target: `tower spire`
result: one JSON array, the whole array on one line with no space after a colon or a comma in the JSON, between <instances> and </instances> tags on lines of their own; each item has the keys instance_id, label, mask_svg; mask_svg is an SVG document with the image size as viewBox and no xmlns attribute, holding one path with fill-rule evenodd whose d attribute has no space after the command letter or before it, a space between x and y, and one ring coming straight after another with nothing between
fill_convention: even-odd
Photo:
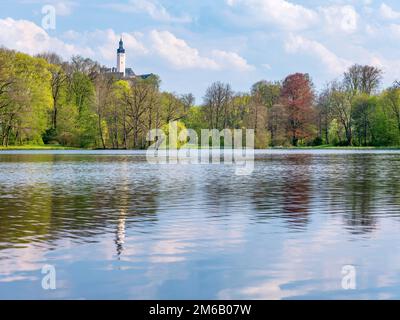
<instances>
[{"instance_id":1,"label":"tower spire","mask_svg":"<svg viewBox=\"0 0 400 320\"><path fill-rule=\"evenodd\" d=\"M124 45L122 35L121 35L119 43L119 49L118 47L117 53L125 53Z\"/></svg>"},{"instance_id":2,"label":"tower spire","mask_svg":"<svg viewBox=\"0 0 400 320\"><path fill-rule=\"evenodd\" d=\"M119 47L117 50L117 70L118 72L123 74L124 78L125 76L126 69L125 66L125 60L126 62L125 52L122 35L121 35L119 43Z\"/></svg>"}]
</instances>

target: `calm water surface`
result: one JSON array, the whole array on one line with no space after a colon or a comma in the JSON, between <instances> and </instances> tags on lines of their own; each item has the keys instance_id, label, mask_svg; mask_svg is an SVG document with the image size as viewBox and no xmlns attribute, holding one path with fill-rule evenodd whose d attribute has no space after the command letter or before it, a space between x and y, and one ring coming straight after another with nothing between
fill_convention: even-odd
<instances>
[{"instance_id":1,"label":"calm water surface","mask_svg":"<svg viewBox=\"0 0 400 320\"><path fill-rule=\"evenodd\" d=\"M255 170L251 176L235 176L234 167L227 165L171 165L159 166L147 164L143 152L86 152L68 151L46 152L4 152L0 154L0 298L37 299L269 299L400 298L400 153L395 151L331 151L259 151L256 155ZM42 289L42 267L47 264L55 266L57 274L57 289L49 292ZM357 273L357 290L342 290L342 268L345 264L355 266Z\"/></svg>"}]
</instances>

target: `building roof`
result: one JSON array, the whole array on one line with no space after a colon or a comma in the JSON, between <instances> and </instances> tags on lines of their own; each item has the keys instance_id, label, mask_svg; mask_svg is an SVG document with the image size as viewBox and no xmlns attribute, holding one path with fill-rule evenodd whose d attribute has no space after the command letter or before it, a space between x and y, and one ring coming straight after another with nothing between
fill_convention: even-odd
<instances>
[{"instance_id":1,"label":"building roof","mask_svg":"<svg viewBox=\"0 0 400 320\"><path fill-rule=\"evenodd\" d=\"M153 73L149 74L139 75L137 77L141 78L141 79L145 80L151 77L151 76L155 76L154 75Z\"/></svg>"},{"instance_id":2,"label":"building roof","mask_svg":"<svg viewBox=\"0 0 400 320\"><path fill-rule=\"evenodd\" d=\"M132 68L126 68L125 71L126 76L128 77L132 77L136 76L136 75L133 70Z\"/></svg>"}]
</instances>

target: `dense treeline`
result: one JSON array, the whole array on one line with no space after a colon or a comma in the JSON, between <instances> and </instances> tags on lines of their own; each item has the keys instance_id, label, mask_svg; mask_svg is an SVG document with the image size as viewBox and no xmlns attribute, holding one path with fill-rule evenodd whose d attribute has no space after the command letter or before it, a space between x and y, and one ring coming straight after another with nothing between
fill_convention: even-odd
<instances>
[{"instance_id":1,"label":"dense treeline","mask_svg":"<svg viewBox=\"0 0 400 320\"><path fill-rule=\"evenodd\" d=\"M207 89L202 104L196 107L193 94L180 95L160 91L160 80L156 75L146 79L118 80L100 72L102 68L97 62L77 56L67 62L51 52L34 57L5 49L0 49L0 137L2 146L33 144L59 144L65 146L92 148L113 148L118 149L145 148L148 144L145 136L150 129L165 127L170 121L178 121L180 125L198 131L202 129L251 128L255 130L257 147L336 145L351 146L400 146L400 84L396 83L386 90L380 91L382 71L375 67L355 65L345 72L342 78L329 83L321 92L316 93L310 75L298 73L290 75L282 81L261 81L254 84L249 93L234 92L229 84L215 82Z\"/></svg>"}]
</instances>

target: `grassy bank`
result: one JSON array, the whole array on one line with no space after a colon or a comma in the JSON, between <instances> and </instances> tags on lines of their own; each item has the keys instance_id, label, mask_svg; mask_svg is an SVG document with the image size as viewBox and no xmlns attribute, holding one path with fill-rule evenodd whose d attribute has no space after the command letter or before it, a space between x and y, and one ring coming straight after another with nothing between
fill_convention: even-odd
<instances>
[{"instance_id":1,"label":"grassy bank","mask_svg":"<svg viewBox=\"0 0 400 320\"><path fill-rule=\"evenodd\" d=\"M9 147L0 146L0 151L3 150L3 151L10 150L79 150L79 148L75 148L67 147L59 145L21 145L19 146L7 146Z\"/></svg>"},{"instance_id":2,"label":"grassy bank","mask_svg":"<svg viewBox=\"0 0 400 320\"><path fill-rule=\"evenodd\" d=\"M324 145L320 146L309 146L287 147L270 147L263 150L400 150L400 146L384 147L376 147L370 146L366 147L348 146L341 146ZM34 151L47 150L104 150L102 149L98 149L67 147L59 145L22 145L20 146L10 146L8 147L0 146L0 151L15 150L19 150L23 151L25 150L29 151L30 150ZM112 150L111 148L106 150Z\"/></svg>"},{"instance_id":3,"label":"grassy bank","mask_svg":"<svg viewBox=\"0 0 400 320\"><path fill-rule=\"evenodd\" d=\"M327 150L325 149L332 150L400 150L400 146L340 146L324 145L320 145L322 146L318 146L296 147L282 147L272 148L270 149L279 150L310 150Z\"/></svg>"}]
</instances>

